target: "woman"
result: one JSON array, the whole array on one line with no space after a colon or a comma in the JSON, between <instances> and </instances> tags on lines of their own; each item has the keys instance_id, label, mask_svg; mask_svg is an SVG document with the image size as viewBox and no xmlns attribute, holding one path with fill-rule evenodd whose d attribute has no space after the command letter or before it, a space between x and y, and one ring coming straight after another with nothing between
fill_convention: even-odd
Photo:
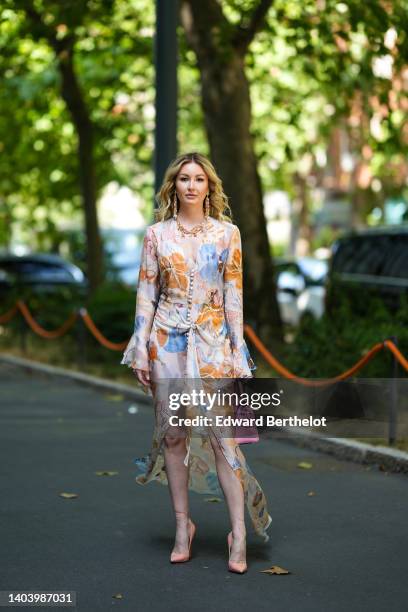
<instances>
[{"instance_id":1,"label":"woman","mask_svg":"<svg viewBox=\"0 0 408 612\"><path fill-rule=\"evenodd\" d=\"M160 385L178 379L203 382L218 379L250 378L255 367L243 337L242 282L242 257L240 231L225 213L230 211L227 198L222 189L222 183L210 161L201 154L193 152L179 156L170 164L157 197L159 206L158 221L147 229L144 240L136 303L135 329L121 362L132 368L143 385L151 389L155 403L156 424L151 453L136 462L142 473L136 480L140 485L155 480L168 484L176 520L175 544L170 559L172 563L190 560L192 542L196 527L189 517L188 489L207 494L220 493L220 484L228 506L232 530L228 537L230 571L246 572L246 536L244 509L246 503L255 531L267 541L266 530L271 523L262 489L252 473L236 440L214 427L182 427L168 424L173 413Z\"/></svg>"}]
</instances>

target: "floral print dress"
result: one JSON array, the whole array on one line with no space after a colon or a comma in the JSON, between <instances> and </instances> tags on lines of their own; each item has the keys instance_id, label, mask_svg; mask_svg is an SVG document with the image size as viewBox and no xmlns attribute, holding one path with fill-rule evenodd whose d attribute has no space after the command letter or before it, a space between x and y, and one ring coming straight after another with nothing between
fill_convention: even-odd
<instances>
[{"instance_id":1,"label":"floral print dress","mask_svg":"<svg viewBox=\"0 0 408 612\"><path fill-rule=\"evenodd\" d=\"M149 370L155 410L155 426L151 451L147 456L134 460L141 473L135 480L140 484L145 484L154 480L167 484L163 451L164 437L169 426L169 417L174 414L161 390L167 388L165 382L179 379L207 384L216 379L251 378L256 367L249 353L243 334L242 248L239 228L232 223L209 217L203 232L195 236L182 234L174 218L148 226L144 239L137 293L134 332L124 353L121 363L132 368ZM264 494L234 437L228 437L218 428L185 427L186 453L184 462L189 468L189 489L206 494L222 494L216 471L214 454L209 437L209 428L215 436L226 459L242 484L246 504L254 529L265 541L269 539L266 531L272 520L268 513ZM194 416L191 407L186 416Z\"/></svg>"}]
</instances>

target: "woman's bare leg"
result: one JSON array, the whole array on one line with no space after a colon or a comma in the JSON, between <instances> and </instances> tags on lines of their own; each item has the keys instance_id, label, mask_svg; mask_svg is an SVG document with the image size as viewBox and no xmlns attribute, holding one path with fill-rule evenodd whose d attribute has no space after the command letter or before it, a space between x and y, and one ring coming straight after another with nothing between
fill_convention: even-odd
<instances>
[{"instance_id":1,"label":"woman's bare leg","mask_svg":"<svg viewBox=\"0 0 408 612\"><path fill-rule=\"evenodd\" d=\"M184 553L188 548L188 541L189 537L188 530L189 509L188 496L188 466L184 466L184 460L186 453L185 437L181 437L182 433L178 427L169 427L164 440L164 453L166 472L169 485L169 489L176 520L176 534L173 552L178 553Z\"/></svg>"},{"instance_id":2,"label":"woman's bare leg","mask_svg":"<svg viewBox=\"0 0 408 612\"><path fill-rule=\"evenodd\" d=\"M217 472L219 481L227 503L232 529L233 540L230 560L234 562L245 562L246 540L245 515L245 505L244 494L241 483L223 454L218 442L213 433L210 433L210 439L214 452Z\"/></svg>"}]
</instances>

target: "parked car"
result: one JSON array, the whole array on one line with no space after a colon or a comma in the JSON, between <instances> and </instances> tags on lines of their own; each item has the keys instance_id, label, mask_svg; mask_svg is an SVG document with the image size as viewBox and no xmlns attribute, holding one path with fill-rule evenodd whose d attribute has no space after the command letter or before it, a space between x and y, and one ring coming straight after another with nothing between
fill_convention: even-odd
<instances>
[{"instance_id":1,"label":"parked car","mask_svg":"<svg viewBox=\"0 0 408 612\"><path fill-rule=\"evenodd\" d=\"M68 287L76 291L80 294L85 294L87 287L87 281L82 271L76 266L57 255L36 253L19 256L11 253L2 253L0 257L0 297L3 298L13 290L27 288L38 293L55 293L63 287Z\"/></svg>"},{"instance_id":2,"label":"parked car","mask_svg":"<svg viewBox=\"0 0 408 612\"><path fill-rule=\"evenodd\" d=\"M408 226L396 227L376 228L351 232L339 238L333 245L331 261L328 275L326 305L329 312L334 310L342 296L347 296L356 312L367 313L367 305L369 297L374 297L381 300L390 311L397 311L402 295L408 295Z\"/></svg>"},{"instance_id":3,"label":"parked car","mask_svg":"<svg viewBox=\"0 0 408 612\"><path fill-rule=\"evenodd\" d=\"M321 317L324 311L325 289L325 283L328 265L325 260L309 257L300 257L296 258L275 258L275 269L277 288L277 297L281 315L283 322L295 326L303 319L310 317L317 319Z\"/></svg>"}]
</instances>

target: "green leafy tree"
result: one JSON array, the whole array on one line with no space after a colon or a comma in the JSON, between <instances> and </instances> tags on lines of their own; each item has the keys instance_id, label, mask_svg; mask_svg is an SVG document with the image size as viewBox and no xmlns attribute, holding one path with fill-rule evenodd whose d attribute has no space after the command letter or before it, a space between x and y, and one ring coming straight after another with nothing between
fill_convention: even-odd
<instances>
[{"instance_id":1,"label":"green leafy tree","mask_svg":"<svg viewBox=\"0 0 408 612\"><path fill-rule=\"evenodd\" d=\"M147 202L153 198L150 178L152 121L145 111L154 99L152 83L152 28L153 12L149 2L132 2L126 3L74 1L70 4L53 2L21 2L8 2L2 10L3 20L0 27L0 44L3 52L0 63L3 85L0 103L5 112L0 123L0 144L4 152L0 173L3 243L7 243L8 224L14 220L22 221L26 228L31 225L35 230L35 238L26 234L26 238L32 245L54 247L58 244L60 220L70 218L79 219L79 213L84 214L88 251L86 269L93 289L102 279L101 247L96 207L98 197L107 183L113 180L138 190Z\"/></svg>"}]
</instances>

